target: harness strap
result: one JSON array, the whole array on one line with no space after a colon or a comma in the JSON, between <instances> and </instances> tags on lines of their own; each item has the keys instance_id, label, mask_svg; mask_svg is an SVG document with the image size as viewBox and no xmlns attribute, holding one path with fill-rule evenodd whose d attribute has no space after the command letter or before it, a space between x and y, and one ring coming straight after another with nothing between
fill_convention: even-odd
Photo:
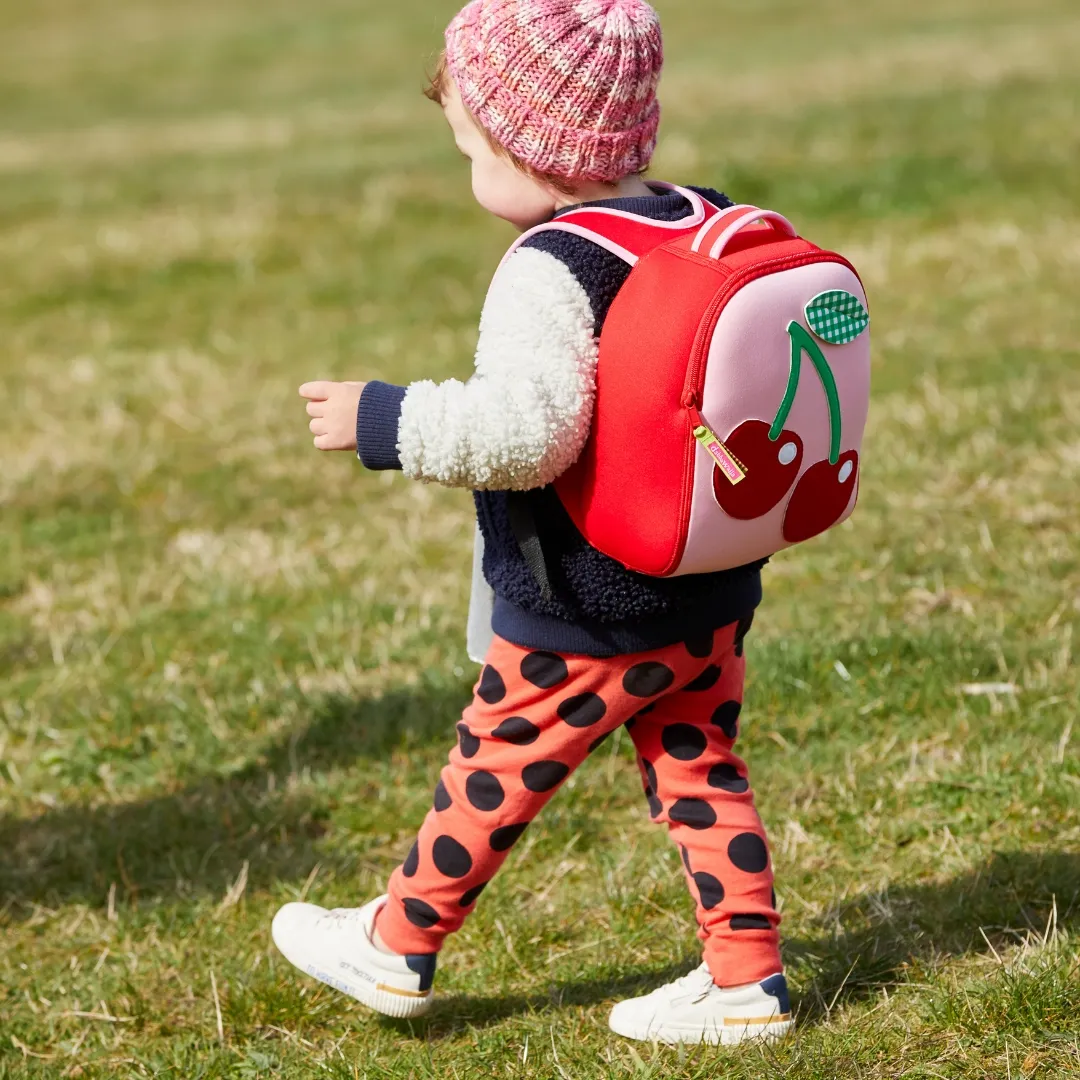
<instances>
[{"instance_id":1,"label":"harness strap","mask_svg":"<svg viewBox=\"0 0 1080 1080\"><path fill-rule=\"evenodd\" d=\"M532 506L527 492L515 491L508 493L508 514L511 527L524 560L545 601L551 601L553 597L550 575L538 533Z\"/></svg>"}]
</instances>

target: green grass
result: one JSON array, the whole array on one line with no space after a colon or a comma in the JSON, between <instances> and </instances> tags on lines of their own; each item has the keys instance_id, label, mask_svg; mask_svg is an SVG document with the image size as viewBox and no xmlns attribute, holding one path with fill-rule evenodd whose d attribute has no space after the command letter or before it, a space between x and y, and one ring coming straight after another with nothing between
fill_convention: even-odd
<instances>
[{"instance_id":1,"label":"green grass","mask_svg":"<svg viewBox=\"0 0 1080 1080\"><path fill-rule=\"evenodd\" d=\"M987 1078L1080 1076L1080 810L1077 492L1080 488L1080 227L1075 170L1080 156L1080 19L1073 0L662 1L670 57L657 176L708 183L784 210L811 237L850 253L865 274L876 318L875 395L861 511L835 538L777 558L751 644L745 750L773 842L799 1037L772 1050L682 1052L621 1043L605 1030L609 1003L685 970L695 957L692 910L666 836L649 826L627 740L616 740L565 787L443 958L438 1011L412 1028L382 1021L294 974L269 946L268 925L277 904L301 895L332 906L371 897L410 846L471 680L462 640L472 530L468 497L376 475L314 453L294 388L307 377L437 377L467 373L485 281L511 236L472 204L459 160L418 86L451 7L418 1L0 0L0 419L7 434L0 456L0 1077L592 1077ZM996 682L1013 692L976 696L970 685Z\"/></svg>"}]
</instances>

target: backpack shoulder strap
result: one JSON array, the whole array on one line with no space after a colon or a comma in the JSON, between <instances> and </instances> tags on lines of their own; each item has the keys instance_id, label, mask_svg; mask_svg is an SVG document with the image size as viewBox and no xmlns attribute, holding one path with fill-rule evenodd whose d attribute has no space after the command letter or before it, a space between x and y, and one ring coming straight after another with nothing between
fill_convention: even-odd
<instances>
[{"instance_id":1,"label":"backpack shoulder strap","mask_svg":"<svg viewBox=\"0 0 1080 1080\"><path fill-rule=\"evenodd\" d=\"M690 232L697 232L713 221L722 211L692 190L674 185L653 182L652 186L682 195L693 207L692 214L676 221L661 221L613 208L584 206L561 215L526 232L517 240L504 257L503 263L532 237L547 231L561 231L580 236L607 250L632 266L645 254L664 243Z\"/></svg>"}]
</instances>

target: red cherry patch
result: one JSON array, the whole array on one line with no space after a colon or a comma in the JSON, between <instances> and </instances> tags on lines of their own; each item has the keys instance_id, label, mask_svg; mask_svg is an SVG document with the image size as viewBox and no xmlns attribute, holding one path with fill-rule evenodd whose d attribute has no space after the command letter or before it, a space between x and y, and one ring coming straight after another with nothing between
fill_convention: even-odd
<instances>
[{"instance_id":1,"label":"red cherry patch","mask_svg":"<svg viewBox=\"0 0 1080 1080\"><path fill-rule=\"evenodd\" d=\"M855 450L841 455L835 466L826 460L813 464L801 478L793 493L785 515L783 533L785 540L792 544L807 540L824 532L839 521L850 502L858 478L859 456Z\"/></svg>"},{"instance_id":2,"label":"red cherry patch","mask_svg":"<svg viewBox=\"0 0 1080 1080\"><path fill-rule=\"evenodd\" d=\"M760 420L748 420L735 429L725 442L730 451L746 467L747 477L737 485L732 485L719 467L715 467L713 481L715 497L721 508L731 517L738 520L753 520L766 514L781 502L799 474L804 452L803 443L798 435L785 429L776 441L769 439L770 425Z\"/></svg>"}]
</instances>

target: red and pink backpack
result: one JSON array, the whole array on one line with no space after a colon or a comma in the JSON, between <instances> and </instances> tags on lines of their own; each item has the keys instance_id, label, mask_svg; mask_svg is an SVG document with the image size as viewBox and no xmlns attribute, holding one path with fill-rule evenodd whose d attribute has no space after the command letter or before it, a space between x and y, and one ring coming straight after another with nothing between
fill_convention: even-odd
<instances>
[{"instance_id":1,"label":"red and pink backpack","mask_svg":"<svg viewBox=\"0 0 1080 1080\"><path fill-rule=\"evenodd\" d=\"M581 208L525 233L512 250L536 233L555 229L586 237L634 267L610 309L600 340L596 403L590 438L579 461L555 483L559 497L587 542L631 569L658 578L718 571L750 563L824 532L851 516L858 494L861 443L868 412L870 376L869 314L862 284L850 262L799 237L790 222L778 214L746 205L720 210L689 190L663 184L693 205L692 217L665 223L610 208Z\"/></svg>"}]
</instances>

